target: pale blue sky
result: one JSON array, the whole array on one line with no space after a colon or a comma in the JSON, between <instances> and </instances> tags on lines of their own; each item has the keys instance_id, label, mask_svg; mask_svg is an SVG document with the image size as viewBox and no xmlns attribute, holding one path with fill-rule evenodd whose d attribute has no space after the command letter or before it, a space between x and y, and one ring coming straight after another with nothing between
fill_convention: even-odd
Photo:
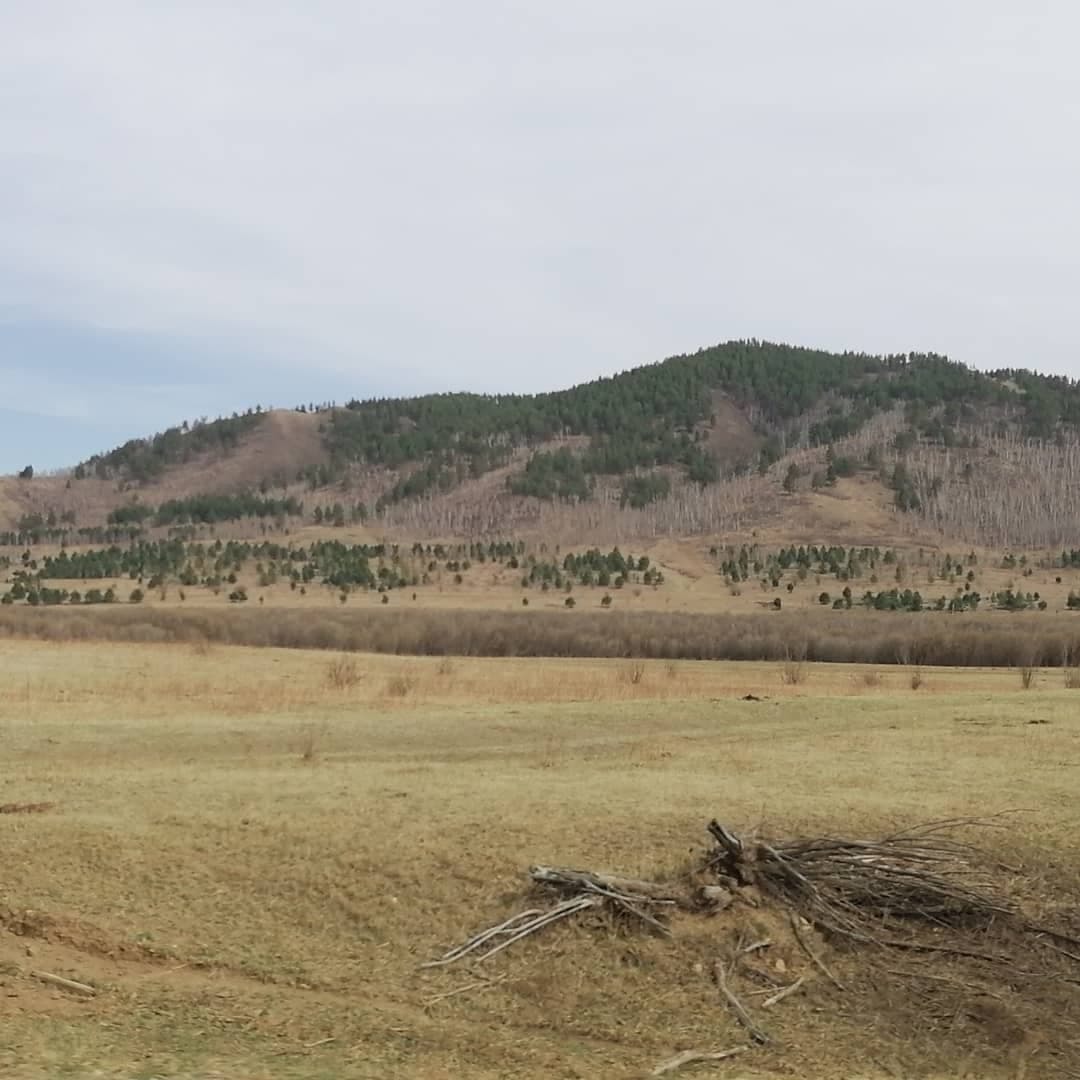
<instances>
[{"instance_id":1,"label":"pale blue sky","mask_svg":"<svg viewBox=\"0 0 1080 1080\"><path fill-rule=\"evenodd\" d=\"M503 390L554 388L725 339L748 336L872 352L930 348L983 367L1020 365L1080 376L1080 212L1080 139L1079 9L1069 1L956 0L879 6L860 0L645 3L639 0L401 2L379 5L337 0L163 3L139 1L0 3L0 470L55 467L181 419L267 404L456 388Z\"/></svg>"}]
</instances>

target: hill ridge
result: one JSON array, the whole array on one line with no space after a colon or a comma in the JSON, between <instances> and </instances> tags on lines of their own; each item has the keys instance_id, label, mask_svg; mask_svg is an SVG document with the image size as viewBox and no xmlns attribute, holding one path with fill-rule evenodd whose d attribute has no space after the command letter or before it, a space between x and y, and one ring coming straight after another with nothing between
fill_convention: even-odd
<instances>
[{"instance_id":1,"label":"hill ridge","mask_svg":"<svg viewBox=\"0 0 1080 1080\"><path fill-rule=\"evenodd\" d=\"M936 528L954 527L941 507L994 453L1015 465L1018 454L1038 455L1043 487L1070 467L1080 428L1080 383L1017 369L984 373L931 352L879 356L749 340L732 341L543 394L444 393L283 410L256 408L225 418L182 425L93 456L63 478L0 479L0 528L17 531L131 524L157 514L159 525L207 524L244 517L296 517L341 525L376 520L386 527L461 530L505 528L593 504L604 512L637 511L645 528L650 509L660 508L689 531L713 531L804 487L832 486L839 477L866 470L893 491L899 509L932 517ZM1048 535L1063 528L1060 498L1049 488L1040 495ZM717 516L720 501L741 511ZM246 497L231 505L213 503L224 496ZM988 471L1000 478L1003 460Z\"/></svg>"}]
</instances>

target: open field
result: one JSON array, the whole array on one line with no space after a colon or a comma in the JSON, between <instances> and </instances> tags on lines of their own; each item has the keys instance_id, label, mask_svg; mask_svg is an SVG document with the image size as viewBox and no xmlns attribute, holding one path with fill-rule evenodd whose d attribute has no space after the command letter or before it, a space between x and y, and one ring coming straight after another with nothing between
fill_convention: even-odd
<instances>
[{"instance_id":1,"label":"open field","mask_svg":"<svg viewBox=\"0 0 1080 1080\"><path fill-rule=\"evenodd\" d=\"M651 877L677 872L711 816L782 835L824 831L866 834L932 818L1026 808L993 843L1043 914L1077 928L1080 881L1080 710L1060 671L1042 672L1025 692L1018 671L924 669L917 693L908 670L808 664L793 681L781 663L406 658L228 647L0 641L0 744L5 760L0 803L55 802L51 811L0 816L4 871L0 905L0 1075L140 1077L639 1077L678 1049L727 1047L745 1040L705 975L724 933L723 918L676 925L674 941L582 925L557 928L487 963L498 985L433 1001L475 979L468 970L420 972L417 965L523 905L523 869L533 861L610 868ZM842 997L821 982L777 1009L769 1022L782 1043L695 1075L755 1077L1065 1077L1080 987L1055 984L1032 1010L1008 987L974 1011L941 1010L934 983L895 985L841 953L831 962L852 988ZM38 969L95 985L96 997L71 995L34 979ZM926 977L945 981L956 974L943 960Z\"/></svg>"}]
</instances>

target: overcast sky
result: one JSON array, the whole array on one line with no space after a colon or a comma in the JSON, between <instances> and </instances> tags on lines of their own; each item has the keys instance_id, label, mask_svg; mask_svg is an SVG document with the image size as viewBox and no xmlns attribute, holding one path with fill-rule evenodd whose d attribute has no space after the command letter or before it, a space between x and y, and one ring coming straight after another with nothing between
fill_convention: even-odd
<instances>
[{"instance_id":1,"label":"overcast sky","mask_svg":"<svg viewBox=\"0 0 1080 1080\"><path fill-rule=\"evenodd\" d=\"M1071 0L919 0L887 5L864 0L648 2L637 0L431 0L375 4L343 0L162 0L0 1L0 469L58 466L175 421L249 406L456 388L546 390L739 336L878 352L929 348L982 367L1019 365L1080 376L1080 64L1080 6Z\"/></svg>"}]
</instances>

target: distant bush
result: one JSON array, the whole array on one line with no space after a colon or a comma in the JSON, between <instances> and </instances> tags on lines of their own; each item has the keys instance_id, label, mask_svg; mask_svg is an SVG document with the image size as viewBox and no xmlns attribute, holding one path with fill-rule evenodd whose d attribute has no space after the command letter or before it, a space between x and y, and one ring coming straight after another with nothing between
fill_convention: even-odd
<instances>
[{"instance_id":1,"label":"distant bush","mask_svg":"<svg viewBox=\"0 0 1080 1080\"><path fill-rule=\"evenodd\" d=\"M387 683L386 692L391 697L403 698L409 695L415 687L415 680L409 674L398 674L390 678Z\"/></svg>"},{"instance_id":2,"label":"distant bush","mask_svg":"<svg viewBox=\"0 0 1080 1080\"><path fill-rule=\"evenodd\" d=\"M355 658L350 656L342 656L329 661L326 671L328 684L335 689L348 689L360 682L362 677L359 667Z\"/></svg>"}]
</instances>

